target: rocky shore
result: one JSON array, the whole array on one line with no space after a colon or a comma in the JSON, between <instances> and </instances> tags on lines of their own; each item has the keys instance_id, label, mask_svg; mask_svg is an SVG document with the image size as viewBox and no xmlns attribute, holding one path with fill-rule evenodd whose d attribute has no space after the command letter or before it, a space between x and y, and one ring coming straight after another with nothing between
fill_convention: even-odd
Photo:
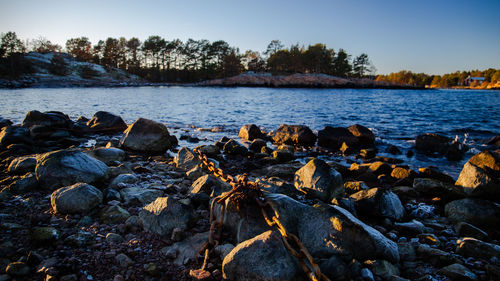
<instances>
[{"instance_id":1,"label":"rocky shore","mask_svg":"<svg viewBox=\"0 0 500 281\"><path fill-rule=\"evenodd\" d=\"M179 134L178 130L141 117L132 124L126 124L120 117L107 112L98 112L90 119L82 117L72 121L65 113L29 111L21 125L0 117L0 280L192 280L190 272L201 267L204 258L198 253L210 236L210 204L215 197L231 190L229 185L209 172L192 150L178 143L198 141ZM282 225L302 242L329 280L500 280L500 138L492 139L488 148L469 159L457 180L429 166L413 170L396 158L378 156L373 131L359 124L344 128L325 127L316 134L304 125L284 125L271 132L263 132L257 125L242 125L238 139L223 138L214 143L197 147L213 165L234 176L245 173L262 191L278 212ZM297 260L287 249L277 229L267 225L258 206L249 202L227 200L221 236L208 258L204 280L308 280ZM462 159L468 147L438 134L424 134L415 139L415 152L445 157L452 161ZM355 155L350 166L327 160L330 155ZM221 219L221 207L217 205L214 219ZM402 153L397 147L390 147L391 154Z\"/></svg>"}]
</instances>

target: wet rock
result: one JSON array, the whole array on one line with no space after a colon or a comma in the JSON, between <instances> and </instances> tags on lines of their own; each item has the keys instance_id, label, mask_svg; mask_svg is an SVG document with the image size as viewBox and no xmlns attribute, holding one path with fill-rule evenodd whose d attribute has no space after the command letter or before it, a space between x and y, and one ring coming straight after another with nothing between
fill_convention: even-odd
<instances>
[{"instance_id":1,"label":"wet rock","mask_svg":"<svg viewBox=\"0 0 500 281\"><path fill-rule=\"evenodd\" d=\"M267 231L253 238L238 244L223 260L222 270L224 279L248 281L251 280L296 280L300 274L300 268L297 262L289 253L283 244L280 234L272 231Z\"/></svg>"},{"instance_id":2,"label":"wet rock","mask_svg":"<svg viewBox=\"0 0 500 281\"><path fill-rule=\"evenodd\" d=\"M344 141L339 149L339 151L341 151L343 155L350 155L355 153L355 149L353 147L349 146L348 146Z\"/></svg>"},{"instance_id":3,"label":"wet rock","mask_svg":"<svg viewBox=\"0 0 500 281\"><path fill-rule=\"evenodd\" d=\"M254 124L249 124L251 125L245 125L241 127L238 136L241 138L247 140L251 140L249 141L256 139L264 137L260 129Z\"/></svg>"},{"instance_id":4,"label":"wet rock","mask_svg":"<svg viewBox=\"0 0 500 281\"><path fill-rule=\"evenodd\" d=\"M123 132L128 127L121 117L108 112L102 111L97 111L94 115L86 124L89 128L91 132L100 133L112 133Z\"/></svg>"},{"instance_id":5,"label":"wet rock","mask_svg":"<svg viewBox=\"0 0 500 281\"><path fill-rule=\"evenodd\" d=\"M386 175L390 175L392 171L392 167L388 164L381 161L377 161L372 163L368 166L368 170L376 175L380 175L384 174Z\"/></svg>"},{"instance_id":6,"label":"wet rock","mask_svg":"<svg viewBox=\"0 0 500 281\"><path fill-rule=\"evenodd\" d=\"M375 157L377 152L375 149L361 149L359 155L364 159L371 159Z\"/></svg>"},{"instance_id":7,"label":"wet rock","mask_svg":"<svg viewBox=\"0 0 500 281\"><path fill-rule=\"evenodd\" d=\"M26 276L26 275L30 274L31 270L31 269L28 265L23 262L13 262L8 265L6 269L6 273L11 276L18 277Z\"/></svg>"},{"instance_id":8,"label":"wet rock","mask_svg":"<svg viewBox=\"0 0 500 281\"><path fill-rule=\"evenodd\" d=\"M314 198L317 198L326 202L330 202L333 198L341 196L344 194L344 186L342 180L342 175L328 165L323 160L317 159L313 159L295 173L294 186L299 190Z\"/></svg>"},{"instance_id":9,"label":"wet rock","mask_svg":"<svg viewBox=\"0 0 500 281\"><path fill-rule=\"evenodd\" d=\"M56 228L52 227L34 227L31 232L30 234L30 238L32 242L36 243L40 243L51 242L56 241L59 237L60 236L59 232Z\"/></svg>"},{"instance_id":10,"label":"wet rock","mask_svg":"<svg viewBox=\"0 0 500 281\"><path fill-rule=\"evenodd\" d=\"M196 147L200 152L208 157L215 157L220 154L220 151L218 147L214 145L202 145L197 147Z\"/></svg>"},{"instance_id":11,"label":"wet rock","mask_svg":"<svg viewBox=\"0 0 500 281\"><path fill-rule=\"evenodd\" d=\"M112 180L108 187L110 188L119 189L125 186L127 186L127 184L133 184L137 182L139 180L136 175L132 174L121 174Z\"/></svg>"},{"instance_id":12,"label":"wet rock","mask_svg":"<svg viewBox=\"0 0 500 281\"><path fill-rule=\"evenodd\" d=\"M257 138L256 140L255 138L249 146L249 150L255 152L261 152L262 148L266 146L266 141L262 139Z\"/></svg>"},{"instance_id":13,"label":"wet rock","mask_svg":"<svg viewBox=\"0 0 500 281\"><path fill-rule=\"evenodd\" d=\"M488 234L482 230L470 224L463 222L458 222L460 223L456 224L455 229L456 232L459 237L470 237L475 238L479 240L485 240L488 238Z\"/></svg>"},{"instance_id":14,"label":"wet rock","mask_svg":"<svg viewBox=\"0 0 500 281\"><path fill-rule=\"evenodd\" d=\"M396 146L392 145L389 145L386 149L385 151L390 154L395 155L401 155L402 153L400 149Z\"/></svg>"},{"instance_id":15,"label":"wet rock","mask_svg":"<svg viewBox=\"0 0 500 281\"><path fill-rule=\"evenodd\" d=\"M355 199L355 204L356 210L358 214L363 214L369 216L378 216L385 217L397 220L401 220L404 216L405 212L401 202L396 194L389 190L378 188L372 188L372 189L361 191L353 194L349 197Z\"/></svg>"},{"instance_id":16,"label":"wet rock","mask_svg":"<svg viewBox=\"0 0 500 281\"><path fill-rule=\"evenodd\" d=\"M11 161L11 162L8 168L8 172L14 174L24 174L28 172L33 172L35 171L36 163L36 157L28 156L21 156L23 157L18 157Z\"/></svg>"},{"instance_id":17,"label":"wet rock","mask_svg":"<svg viewBox=\"0 0 500 281\"><path fill-rule=\"evenodd\" d=\"M139 214L142 224L145 230L161 235L165 235L170 236L173 229L178 228L184 231L193 220L193 211L191 206L185 205L171 197L160 197L142 209Z\"/></svg>"},{"instance_id":18,"label":"wet rock","mask_svg":"<svg viewBox=\"0 0 500 281\"><path fill-rule=\"evenodd\" d=\"M359 141L357 137L353 135L353 134L349 129L341 127L335 127L327 126L318 132L318 145L320 146L337 150L341 147L343 143L350 147L354 147L359 146Z\"/></svg>"},{"instance_id":19,"label":"wet rock","mask_svg":"<svg viewBox=\"0 0 500 281\"><path fill-rule=\"evenodd\" d=\"M322 274L326 275L330 280L349 280L349 275L350 275L348 266L347 265L342 259L336 256L333 256L329 258L319 263L319 264Z\"/></svg>"},{"instance_id":20,"label":"wet rock","mask_svg":"<svg viewBox=\"0 0 500 281\"><path fill-rule=\"evenodd\" d=\"M463 256L468 257L473 257L481 259L489 259L495 257L500 257L500 246L495 244L489 243L473 238L464 238L457 241L456 253Z\"/></svg>"},{"instance_id":21,"label":"wet rock","mask_svg":"<svg viewBox=\"0 0 500 281\"><path fill-rule=\"evenodd\" d=\"M438 196L446 200L456 199L461 197L461 193L458 192L453 184L451 184L434 179L426 178L415 178L413 181L413 186L414 190L420 194L425 196L434 197Z\"/></svg>"},{"instance_id":22,"label":"wet rock","mask_svg":"<svg viewBox=\"0 0 500 281\"><path fill-rule=\"evenodd\" d=\"M375 140L375 136L371 130L361 125L357 124L351 126L347 128L358 140L361 146L370 146L374 145Z\"/></svg>"},{"instance_id":23,"label":"wet rock","mask_svg":"<svg viewBox=\"0 0 500 281\"><path fill-rule=\"evenodd\" d=\"M467 198L466 199L456 200L449 203L445 205L445 213L449 220L455 223L461 222L465 222L481 226L487 226L498 225L500 222L500 204L485 200L481 199Z\"/></svg>"},{"instance_id":24,"label":"wet rock","mask_svg":"<svg viewBox=\"0 0 500 281\"><path fill-rule=\"evenodd\" d=\"M164 153L165 151L173 146L169 132L166 126L160 123L150 120L142 118L139 118L124 131L124 135L120 142L120 147L125 148L123 149L146 153L159 154Z\"/></svg>"},{"instance_id":25,"label":"wet rock","mask_svg":"<svg viewBox=\"0 0 500 281\"><path fill-rule=\"evenodd\" d=\"M276 159L279 163L283 163L288 162L294 160L294 155L292 152L286 151L277 150L272 152L272 157Z\"/></svg>"},{"instance_id":26,"label":"wet rock","mask_svg":"<svg viewBox=\"0 0 500 281\"><path fill-rule=\"evenodd\" d=\"M119 191L122 199L128 204L137 204L142 205L151 203L159 197L163 196L163 191L156 189L150 189L138 187L133 186L133 187L124 188Z\"/></svg>"},{"instance_id":27,"label":"wet rock","mask_svg":"<svg viewBox=\"0 0 500 281\"><path fill-rule=\"evenodd\" d=\"M409 180L411 185L411 183L417 174L413 171L410 169L399 167L397 167L393 169L391 173L391 177L392 177L399 180Z\"/></svg>"},{"instance_id":28,"label":"wet rock","mask_svg":"<svg viewBox=\"0 0 500 281\"><path fill-rule=\"evenodd\" d=\"M100 147L88 152L89 155L109 165L125 160L126 156L126 152L120 149L111 147L112 148L104 148Z\"/></svg>"},{"instance_id":29,"label":"wet rock","mask_svg":"<svg viewBox=\"0 0 500 281\"><path fill-rule=\"evenodd\" d=\"M248 152L247 148L242 145L233 139L230 139L223 147L223 151L228 155L240 155L245 156Z\"/></svg>"},{"instance_id":30,"label":"wet rock","mask_svg":"<svg viewBox=\"0 0 500 281\"><path fill-rule=\"evenodd\" d=\"M287 144L301 146L313 146L316 141L316 136L311 130L311 129L306 126L302 125L289 125L283 124L277 129L272 141L277 144Z\"/></svg>"},{"instance_id":31,"label":"wet rock","mask_svg":"<svg viewBox=\"0 0 500 281\"><path fill-rule=\"evenodd\" d=\"M12 125L14 123L11 120L0 117L0 129L1 129L8 126Z\"/></svg>"},{"instance_id":32,"label":"wet rock","mask_svg":"<svg viewBox=\"0 0 500 281\"><path fill-rule=\"evenodd\" d=\"M477 154L467 161L462 170L455 185L462 187L465 193L471 196L482 196L488 198L500 199L500 151L484 151L478 154Z\"/></svg>"},{"instance_id":33,"label":"wet rock","mask_svg":"<svg viewBox=\"0 0 500 281\"><path fill-rule=\"evenodd\" d=\"M105 208L101 210L99 214L99 218L102 223L112 224L113 223L120 223L124 222L130 217L130 213L128 211L117 205L113 206L110 206Z\"/></svg>"},{"instance_id":34,"label":"wet rock","mask_svg":"<svg viewBox=\"0 0 500 281\"><path fill-rule=\"evenodd\" d=\"M51 204L54 212L64 214L86 213L89 212L102 203L103 197L102 192L93 186L83 183L78 183L73 185L60 188L55 191L51 194Z\"/></svg>"},{"instance_id":35,"label":"wet rock","mask_svg":"<svg viewBox=\"0 0 500 281\"><path fill-rule=\"evenodd\" d=\"M131 258L126 255L122 253L120 254L118 254L115 258L116 261L120 267L125 268L133 264L134 262Z\"/></svg>"},{"instance_id":36,"label":"wet rock","mask_svg":"<svg viewBox=\"0 0 500 281\"><path fill-rule=\"evenodd\" d=\"M186 147L182 147L174 158L174 162L178 168L182 168L188 171L200 164L200 162L198 158L190 149Z\"/></svg>"},{"instance_id":37,"label":"wet rock","mask_svg":"<svg viewBox=\"0 0 500 281\"><path fill-rule=\"evenodd\" d=\"M37 125L52 127L68 128L73 124L69 117L65 114L61 112L53 111L44 112L44 113L35 110L27 113L22 123L22 127L31 127Z\"/></svg>"},{"instance_id":38,"label":"wet rock","mask_svg":"<svg viewBox=\"0 0 500 281\"><path fill-rule=\"evenodd\" d=\"M448 159L452 161L460 160L468 149L466 146L454 141L447 137L437 134L432 134L428 133L426 134L417 136L416 141L416 150L423 153L432 155L435 154L444 156Z\"/></svg>"},{"instance_id":39,"label":"wet rock","mask_svg":"<svg viewBox=\"0 0 500 281\"><path fill-rule=\"evenodd\" d=\"M23 127L17 126L8 126L3 128L0 132L0 144L5 147L7 147L12 144L21 144L32 145L33 143L32 139L30 138L29 131L28 129Z\"/></svg>"},{"instance_id":40,"label":"wet rock","mask_svg":"<svg viewBox=\"0 0 500 281\"><path fill-rule=\"evenodd\" d=\"M38 187L38 182L34 173L30 173L23 176L19 178L9 185L9 189L12 193L17 194L24 194L24 193L36 190Z\"/></svg>"},{"instance_id":41,"label":"wet rock","mask_svg":"<svg viewBox=\"0 0 500 281\"><path fill-rule=\"evenodd\" d=\"M60 150L43 154L37 157L36 176L39 183L44 189L53 190L62 186L66 186L80 182L92 184L101 181L107 176L108 166L102 162L87 155L79 151L73 150Z\"/></svg>"},{"instance_id":42,"label":"wet rock","mask_svg":"<svg viewBox=\"0 0 500 281\"><path fill-rule=\"evenodd\" d=\"M425 168L420 168L418 169L420 178L428 178L433 179L444 182L445 183L454 184L455 180L450 176L437 170L437 168L433 167L423 167Z\"/></svg>"},{"instance_id":43,"label":"wet rock","mask_svg":"<svg viewBox=\"0 0 500 281\"><path fill-rule=\"evenodd\" d=\"M200 249L208 240L209 232L204 232L202 233L198 233L185 239L184 241L177 242L170 246L161 249L161 252L165 257L174 259L173 262L174 264L179 266L187 264L188 262L196 260L198 256L198 252Z\"/></svg>"},{"instance_id":44,"label":"wet rock","mask_svg":"<svg viewBox=\"0 0 500 281\"><path fill-rule=\"evenodd\" d=\"M436 272L437 274L445 276L451 279L451 280L464 281L476 281L480 278L466 267L460 264L456 263L451 265L444 267L440 269Z\"/></svg>"},{"instance_id":45,"label":"wet rock","mask_svg":"<svg viewBox=\"0 0 500 281\"><path fill-rule=\"evenodd\" d=\"M393 275L399 275L400 273L399 269L395 266L389 262L385 260L369 260L364 263L371 269L371 270L374 275L380 277L384 280L386 280Z\"/></svg>"}]
</instances>

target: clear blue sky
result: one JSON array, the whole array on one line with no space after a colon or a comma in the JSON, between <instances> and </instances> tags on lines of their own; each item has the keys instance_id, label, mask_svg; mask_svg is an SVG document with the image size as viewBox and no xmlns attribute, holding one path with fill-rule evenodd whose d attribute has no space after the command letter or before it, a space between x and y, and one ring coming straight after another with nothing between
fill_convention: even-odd
<instances>
[{"instance_id":1,"label":"clear blue sky","mask_svg":"<svg viewBox=\"0 0 500 281\"><path fill-rule=\"evenodd\" d=\"M354 56L366 52L380 73L396 72L403 69L434 74L439 74L460 70L500 68L500 0L479 1L425 0L414 1L400 0L355 0L305 1L289 0L285 1L261 0L247 1L225 0L182 0L169 1L137 0L0 0L0 32L15 31L21 39L44 37L63 46L66 40L73 37L87 36L93 43L108 37L137 37L144 41L149 35L159 35L169 40L178 38L184 41L189 38L215 40L223 39L243 52L248 49L263 51L271 40L279 39L288 47L295 42L306 45L321 42L336 50L343 48Z\"/></svg>"}]
</instances>

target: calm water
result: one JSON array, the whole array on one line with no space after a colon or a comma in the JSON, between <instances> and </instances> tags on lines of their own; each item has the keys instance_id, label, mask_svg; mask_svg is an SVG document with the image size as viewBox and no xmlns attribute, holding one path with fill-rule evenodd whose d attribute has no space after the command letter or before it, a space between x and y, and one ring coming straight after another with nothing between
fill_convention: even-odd
<instances>
[{"instance_id":1,"label":"calm water","mask_svg":"<svg viewBox=\"0 0 500 281\"><path fill-rule=\"evenodd\" d=\"M379 139L380 144L395 144L405 149L409 148L412 144L408 139L413 139L419 134L427 132L436 132L452 137L458 136L462 142L468 133L466 142L478 148L478 140L500 134L500 91L436 90L381 90L331 89L281 89L259 88L208 88L186 87L143 87L141 88L78 88L1 90L0 116L12 120L17 123L22 121L26 113L31 110L47 111L51 110L62 111L74 119L81 115L91 117L95 111L103 110L118 114L128 122L132 122L139 117L143 117L186 128L191 125L198 127L224 126L226 135L235 136L241 124L254 123L269 131L277 128L281 123L296 124L304 124L317 131L327 125L338 126L347 126L357 123L371 128ZM422 166L426 164L436 165L453 175L457 174L463 163L455 163L440 159L428 159L421 155L411 160L412 165ZM204 133L210 141L219 137Z\"/></svg>"}]
</instances>

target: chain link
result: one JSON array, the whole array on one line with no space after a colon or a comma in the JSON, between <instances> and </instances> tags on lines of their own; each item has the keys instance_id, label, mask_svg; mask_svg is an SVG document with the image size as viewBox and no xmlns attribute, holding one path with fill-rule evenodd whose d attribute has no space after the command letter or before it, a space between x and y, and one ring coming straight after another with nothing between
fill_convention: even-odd
<instances>
[{"instance_id":1,"label":"chain link","mask_svg":"<svg viewBox=\"0 0 500 281\"><path fill-rule=\"evenodd\" d=\"M210 229L208 242L203 246L199 252L200 254L204 252L204 261L201 269L190 271L190 275L199 280L207 278L211 275L206 269L209 255L211 250L219 245L222 232L222 226L226 211L225 204L227 199L234 200L245 198L250 199L253 197L260 208L265 221L271 227L275 227L281 235L284 244L290 254L298 259L305 273L311 281L329 281L328 277L322 273L318 265L307 249L296 235L288 232L283 224L280 220L280 216L274 205L265 195L255 182L249 181L246 174L239 176L236 180L231 176L224 173L222 169L216 167L214 163L209 161L207 157L197 147L193 151L204 166L216 177L229 184L233 188L228 192L224 193L214 198L210 207ZM219 220L215 220L215 204L221 205L221 214Z\"/></svg>"}]
</instances>

